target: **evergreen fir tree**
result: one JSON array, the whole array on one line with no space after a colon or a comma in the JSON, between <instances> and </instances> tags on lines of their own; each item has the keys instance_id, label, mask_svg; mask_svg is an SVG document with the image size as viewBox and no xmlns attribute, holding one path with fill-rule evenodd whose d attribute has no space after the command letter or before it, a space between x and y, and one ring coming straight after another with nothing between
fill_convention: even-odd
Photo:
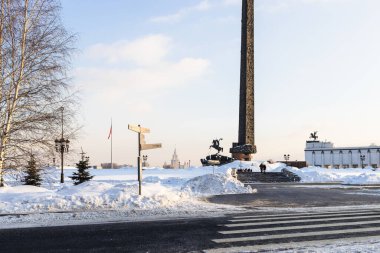
<instances>
[{"instance_id":1,"label":"evergreen fir tree","mask_svg":"<svg viewBox=\"0 0 380 253\"><path fill-rule=\"evenodd\" d=\"M78 171L73 173L73 176L69 177L74 181L74 185L78 185L79 184L90 180L93 178L88 171L89 167L90 169L89 162L89 157L86 157L82 156L82 158L76 165Z\"/></svg>"},{"instance_id":2,"label":"evergreen fir tree","mask_svg":"<svg viewBox=\"0 0 380 253\"><path fill-rule=\"evenodd\" d=\"M26 168L27 169L26 171L27 175L24 178L25 185L27 185L40 186L42 180L40 174L40 169L38 169L36 165L36 161L34 155L32 154L30 158L30 161L28 161L28 164Z\"/></svg>"}]
</instances>

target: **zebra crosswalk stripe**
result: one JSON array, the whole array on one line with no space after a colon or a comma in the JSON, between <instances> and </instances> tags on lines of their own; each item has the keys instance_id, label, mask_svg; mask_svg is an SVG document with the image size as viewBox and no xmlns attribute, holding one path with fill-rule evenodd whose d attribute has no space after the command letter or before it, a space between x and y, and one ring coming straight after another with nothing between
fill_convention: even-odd
<instances>
[{"instance_id":1,"label":"zebra crosswalk stripe","mask_svg":"<svg viewBox=\"0 0 380 253\"><path fill-rule=\"evenodd\" d=\"M276 224L299 223L311 222L328 221L350 220L356 220L372 218L380 218L380 215L374 215L372 216L365 216L345 217L323 218L313 219L291 220L293 221L285 220L272 222L274 221L254 222L242 223L226 224L223 226L230 227L236 227L255 226L261 225Z\"/></svg>"},{"instance_id":2,"label":"zebra crosswalk stripe","mask_svg":"<svg viewBox=\"0 0 380 253\"><path fill-rule=\"evenodd\" d=\"M380 212L380 209L375 208L377 209L370 209L362 210L364 209L348 210L339 212L335 211L327 212L305 212L281 214L260 215L248 215L234 216L233 219L246 219L253 218L251 219L258 218L268 218L273 217L278 218L282 217L285 218L294 216L307 215L314 216L312 215L327 214L347 214L364 212L367 213L375 213Z\"/></svg>"},{"instance_id":3,"label":"zebra crosswalk stripe","mask_svg":"<svg viewBox=\"0 0 380 253\"><path fill-rule=\"evenodd\" d=\"M265 232L276 231L291 230L309 228L328 228L344 226L359 225L364 225L379 224L380 226L380 220L376 220L374 221L364 221L352 222L348 223L346 222L342 223L324 224L309 225L305 226L306 225L289 226L275 227L267 228L249 229L235 230L219 231L219 233L224 234L241 234L246 233Z\"/></svg>"},{"instance_id":4,"label":"zebra crosswalk stripe","mask_svg":"<svg viewBox=\"0 0 380 253\"><path fill-rule=\"evenodd\" d=\"M281 239L295 237L299 238L301 237L318 236L322 235L324 236L329 235L350 234L354 233L373 232L380 232L380 227L372 227L368 228L347 229L331 230L327 231L309 232L287 233L283 234L273 235L253 236L233 238L214 239L211 241L218 243L223 243L242 242L262 240L275 239Z\"/></svg>"},{"instance_id":5,"label":"zebra crosswalk stripe","mask_svg":"<svg viewBox=\"0 0 380 253\"><path fill-rule=\"evenodd\" d=\"M229 220L230 224L222 224L226 229L217 232L221 234L227 237L214 239L210 240L220 246L219 248L204 250L205 253L241 252L256 252L262 250L267 250L271 251L281 249L290 249L310 247L314 246L341 243L347 242L354 243L362 241L367 242L371 240L380 240L380 212L376 213L372 211L366 212L362 211L357 211L332 214L331 212L317 213L306 215L301 215L297 214L298 216L289 215L288 220L284 217L271 215L270 217L263 215L263 219L256 218L252 219L246 218ZM254 217L248 215L245 217Z\"/></svg>"},{"instance_id":6,"label":"zebra crosswalk stripe","mask_svg":"<svg viewBox=\"0 0 380 253\"><path fill-rule=\"evenodd\" d=\"M209 249L202 251L205 253L226 253L249 252L255 252L263 250L275 250L280 249L297 248L312 247L323 246L329 244L336 243L337 239L323 239L325 240L305 241L299 242L281 243L277 243L261 245L255 245L235 247L221 248ZM353 243L366 242L370 240L380 240L380 236L376 235L371 236L370 234L365 236L357 236L354 238L340 238L338 243Z\"/></svg>"},{"instance_id":7,"label":"zebra crosswalk stripe","mask_svg":"<svg viewBox=\"0 0 380 253\"><path fill-rule=\"evenodd\" d=\"M336 214L324 214L310 215L292 216L286 217L282 217L258 218L253 219L249 218L243 219L238 219L228 220L231 222L243 222L260 221L271 220L271 221L287 219L307 218L330 217L339 217L344 215L348 216L361 215L367 214L371 216L367 216L370 217L377 213L380 214L380 213L376 212L371 213L365 212L358 212L360 213L356 213Z\"/></svg>"}]
</instances>

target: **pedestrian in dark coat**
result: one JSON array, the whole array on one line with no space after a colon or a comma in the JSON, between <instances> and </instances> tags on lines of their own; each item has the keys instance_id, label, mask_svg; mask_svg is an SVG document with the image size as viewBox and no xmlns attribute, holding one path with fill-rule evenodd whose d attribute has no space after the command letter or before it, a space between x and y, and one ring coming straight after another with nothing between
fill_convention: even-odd
<instances>
[{"instance_id":1,"label":"pedestrian in dark coat","mask_svg":"<svg viewBox=\"0 0 380 253\"><path fill-rule=\"evenodd\" d=\"M263 163L261 163L259 167L260 167L260 171L261 173L265 173L266 171L266 165Z\"/></svg>"}]
</instances>

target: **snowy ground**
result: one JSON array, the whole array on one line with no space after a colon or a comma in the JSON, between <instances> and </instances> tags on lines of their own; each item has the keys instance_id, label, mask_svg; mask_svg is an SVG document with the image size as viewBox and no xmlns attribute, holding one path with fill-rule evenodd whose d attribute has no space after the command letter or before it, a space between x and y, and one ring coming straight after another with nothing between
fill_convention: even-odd
<instances>
[{"instance_id":1,"label":"snowy ground","mask_svg":"<svg viewBox=\"0 0 380 253\"><path fill-rule=\"evenodd\" d=\"M178 218L217 216L237 212L245 212L244 208L209 203L203 199L207 195L241 193L254 194L255 189L245 187L231 176L231 169L248 168L258 173L260 162L235 162L221 167L206 167L174 170L158 168L148 168L143 171L143 196L138 196L137 173L136 168L128 168L113 170L90 170L95 179L75 187L69 177L76 169L65 169L65 184L59 184L60 170L53 168L47 169L44 174L44 184L40 187L24 186L12 176L6 177L7 186L0 189L0 229L26 227L114 222L122 221L155 220ZM303 183L339 183L347 185L380 185L380 171L376 171L371 168L359 169L329 169L310 167L301 169L286 167L283 163L267 164L267 172L280 172L284 167L301 177ZM329 245L312 245L308 247L284 252L378 252L380 242L368 240L361 242L335 242ZM329 210L336 210L336 206L322 208L260 208L260 212L321 212ZM359 208L380 208L379 204L355 207L347 206L348 210ZM362 194L380 194L380 190L367 190Z\"/></svg>"},{"instance_id":2,"label":"snowy ground","mask_svg":"<svg viewBox=\"0 0 380 253\"><path fill-rule=\"evenodd\" d=\"M287 167L287 169L301 177L301 182L310 183L326 183L335 182L344 184L349 185L380 185L380 170L375 170L369 167L363 169L359 168L335 169L329 169L317 167L309 167L300 169Z\"/></svg>"},{"instance_id":3,"label":"snowy ground","mask_svg":"<svg viewBox=\"0 0 380 253\"><path fill-rule=\"evenodd\" d=\"M260 162L235 162L221 167L204 167L174 170L158 168L146 168L143 172L142 196L138 195L137 173L136 168L127 168L111 170L89 170L94 177L92 181L75 186L69 177L76 170L72 168L65 169L65 184L59 184L60 170L55 168L46 169L43 176L44 181L41 187L25 186L12 176L6 176L6 187L0 189L0 228L18 226L59 224L69 224L79 222L108 221L122 219L136 220L140 217L150 217L154 218L220 215L231 212L242 212L243 208L208 203L204 197L211 195L239 193L253 194L256 190L245 186L231 176L232 169L248 168L258 172ZM344 184L380 184L380 171L375 171L371 168L361 169L327 169L311 167L301 169L286 167L291 171L300 176L303 183L330 182L340 182ZM281 163L267 164L267 172L279 172L287 166ZM371 190L367 194L380 194L380 190Z\"/></svg>"},{"instance_id":4,"label":"snowy ground","mask_svg":"<svg viewBox=\"0 0 380 253\"><path fill-rule=\"evenodd\" d=\"M70 178L75 169L65 169L65 184L59 184L60 170L53 168L47 169L43 175L44 181L41 187L28 186L22 185L19 181L10 176L6 178L6 187L0 189L0 228L38 225L39 226L65 224L82 223L98 221L136 220L142 217L151 217L158 218L220 215L230 212L242 211L242 208L230 206L211 204L204 200L206 196L218 194L244 193L251 194L255 193L255 189L246 187L231 176L230 166L222 167L206 167L175 170L156 168L148 168L143 171L142 195L138 196L137 168L129 168L110 170L90 170L94 180L74 186Z\"/></svg>"}]
</instances>

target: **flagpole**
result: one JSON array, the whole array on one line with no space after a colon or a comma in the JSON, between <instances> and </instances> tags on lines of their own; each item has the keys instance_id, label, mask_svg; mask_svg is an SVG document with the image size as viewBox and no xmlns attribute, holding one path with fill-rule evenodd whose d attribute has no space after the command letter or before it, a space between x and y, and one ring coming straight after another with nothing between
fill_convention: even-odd
<instances>
[{"instance_id":1,"label":"flagpole","mask_svg":"<svg viewBox=\"0 0 380 253\"><path fill-rule=\"evenodd\" d=\"M112 125L112 117L111 120L111 169L113 169L113 159L112 155L113 149L112 151L113 147L113 140Z\"/></svg>"}]
</instances>

